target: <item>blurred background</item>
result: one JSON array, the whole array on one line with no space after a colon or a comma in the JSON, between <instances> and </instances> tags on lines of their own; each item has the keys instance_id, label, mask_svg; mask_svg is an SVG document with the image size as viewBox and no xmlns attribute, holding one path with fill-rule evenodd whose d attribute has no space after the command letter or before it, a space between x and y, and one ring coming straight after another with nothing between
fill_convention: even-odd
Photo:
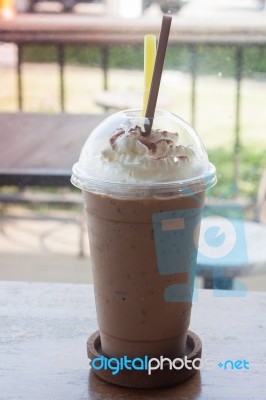
<instances>
[{"instance_id":1,"label":"blurred background","mask_svg":"<svg viewBox=\"0 0 266 400\"><path fill-rule=\"evenodd\" d=\"M143 45L138 36L144 29L148 34L150 25L159 26L163 13L173 15L172 35L167 52L159 97L159 105L179 115L193 126L202 138L207 148L210 160L217 166L218 183L209 193L208 200L210 204L238 202L243 208L247 220L258 220L257 202L260 183L266 164L266 8L265 0L107 0L103 1L79 0L44 1L40 0L0 0L0 31L5 39L5 29L10 23L18 29L22 26L40 26L41 38L27 36L26 41L0 39L0 112L100 114L130 107L141 106L143 87ZM86 230L81 221L83 217L81 207L75 203L71 205L27 204L0 202L1 219L0 224L0 279L15 280L70 282L82 283L91 281L89 249ZM250 290L266 290L266 274L242 278ZM17 193L17 187L1 187L1 194ZM53 32L61 31L65 39L58 42L53 38ZM128 33L119 39L119 29L128 25ZM78 40L68 36L68 26L72 33L74 25ZM82 33L90 30L90 41L82 38ZM108 30L118 32L116 37L108 38ZM55 189L47 188L47 192L54 193Z\"/></svg>"}]
</instances>

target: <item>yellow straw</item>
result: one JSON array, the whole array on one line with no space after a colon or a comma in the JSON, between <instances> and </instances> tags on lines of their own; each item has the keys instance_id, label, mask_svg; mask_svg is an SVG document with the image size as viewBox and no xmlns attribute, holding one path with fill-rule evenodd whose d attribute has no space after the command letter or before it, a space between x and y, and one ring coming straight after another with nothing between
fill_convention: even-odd
<instances>
[{"instance_id":1,"label":"yellow straw","mask_svg":"<svg viewBox=\"0 0 266 400\"><path fill-rule=\"evenodd\" d=\"M154 66L156 54L156 36L151 34L147 34L144 38L144 75L145 79L144 84L144 90L143 105L142 116L144 117L145 115L148 101L150 88L151 84Z\"/></svg>"}]
</instances>

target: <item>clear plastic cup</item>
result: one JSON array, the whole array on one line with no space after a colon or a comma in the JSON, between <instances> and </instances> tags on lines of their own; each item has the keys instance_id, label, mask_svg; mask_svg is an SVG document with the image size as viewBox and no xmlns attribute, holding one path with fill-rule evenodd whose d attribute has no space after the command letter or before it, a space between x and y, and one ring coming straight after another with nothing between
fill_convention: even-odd
<instances>
[{"instance_id":1,"label":"clear plastic cup","mask_svg":"<svg viewBox=\"0 0 266 400\"><path fill-rule=\"evenodd\" d=\"M200 139L192 128L180 118L166 111L157 111L153 123L153 132L158 131L163 138L156 142L163 150L173 143L167 141L169 136L173 142L174 152L162 157L154 151L154 146L148 145L148 151L135 143L128 143L127 134L137 125L145 138L144 126L148 121L141 117L141 110L125 110L112 115L102 122L89 136L81 152L79 161L73 166L72 183L83 191L88 227L97 315L100 332L102 351L107 357L120 357L126 355L132 357L141 357L147 355L153 357L165 356L173 358L182 356L185 350L191 310L201 213L204 203L206 190L216 183L215 167L209 162L207 153ZM118 141L123 137L119 146L114 144L114 135ZM141 133L140 140L144 140Z\"/></svg>"}]
</instances>

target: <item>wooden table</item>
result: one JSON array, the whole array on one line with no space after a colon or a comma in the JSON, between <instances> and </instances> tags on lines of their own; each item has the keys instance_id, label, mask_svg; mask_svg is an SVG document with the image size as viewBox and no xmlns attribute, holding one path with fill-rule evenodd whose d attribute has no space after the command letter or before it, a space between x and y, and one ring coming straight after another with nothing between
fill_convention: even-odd
<instances>
[{"instance_id":1,"label":"wooden table","mask_svg":"<svg viewBox=\"0 0 266 400\"><path fill-rule=\"evenodd\" d=\"M1 385L0 398L4 400L18 399L23 400L35 399L72 400L142 399L209 400L248 400L252 399L264 400L266 391L265 368L266 344L265 339L266 321L265 317L266 293L248 293L246 298L215 298L212 291L200 290L198 302L193 305L191 328L201 337L203 344L203 360L211 357L215 364L213 369L204 368L191 379L179 386L158 390L132 390L114 386L99 379L89 370L86 352L86 339L97 327L92 285L9 282L0 282L0 303L0 375ZM249 362L250 370L225 370L216 365L229 359L235 360L244 359Z\"/></svg>"},{"instance_id":2,"label":"wooden table","mask_svg":"<svg viewBox=\"0 0 266 400\"><path fill-rule=\"evenodd\" d=\"M78 160L80 152L82 146L94 127L100 123L104 117L103 115L47 114L1 113L0 114L0 186L8 185L27 186L72 186L70 182L71 170L74 163Z\"/></svg>"}]
</instances>

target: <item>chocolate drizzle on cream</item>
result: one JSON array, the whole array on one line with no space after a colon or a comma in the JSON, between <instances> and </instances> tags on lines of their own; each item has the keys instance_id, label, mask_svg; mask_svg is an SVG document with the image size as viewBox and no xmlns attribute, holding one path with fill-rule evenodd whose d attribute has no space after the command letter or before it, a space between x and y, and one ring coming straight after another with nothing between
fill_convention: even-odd
<instances>
[{"instance_id":1,"label":"chocolate drizzle on cream","mask_svg":"<svg viewBox=\"0 0 266 400\"><path fill-rule=\"evenodd\" d=\"M136 126L134 128L130 128L127 132L121 128L120 128L114 132L110 139L110 143L111 147L114 152L119 151L118 147L120 147L122 137L124 136L125 141L133 141L138 143L146 148L147 157L154 160L158 160L171 157L171 156L181 160L188 160L188 155L184 147L176 144L178 140L178 133L171 133L166 131L156 130L152 130L150 134L146 136L143 136L141 128L142 127ZM135 147L133 153L137 155L139 153Z\"/></svg>"},{"instance_id":2,"label":"chocolate drizzle on cream","mask_svg":"<svg viewBox=\"0 0 266 400\"><path fill-rule=\"evenodd\" d=\"M125 134L125 131L121 128L119 129L115 132L115 133L110 139L110 143L112 148L114 149L115 145L116 142L118 138L124 134Z\"/></svg>"},{"instance_id":3,"label":"chocolate drizzle on cream","mask_svg":"<svg viewBox=\"0 0 266 400\"><path fill-rule=\"evenodd\" d=\"M109 140L101 151L100 156L97 161L101 171L101 176L104 176L107 181L109 179L121 182L167 182L185 179L200 175L206 166L196 152L194 145L187 142L180 144L182 137L182 132L171 132L164 130L156 129L152 129L149 135L143 135L140 125L136 125L128 129L121 127L117 129L109 136ZM94 166L94 174L96 170L95 166L97 162Z\"/></svg>"}]
</instances>

